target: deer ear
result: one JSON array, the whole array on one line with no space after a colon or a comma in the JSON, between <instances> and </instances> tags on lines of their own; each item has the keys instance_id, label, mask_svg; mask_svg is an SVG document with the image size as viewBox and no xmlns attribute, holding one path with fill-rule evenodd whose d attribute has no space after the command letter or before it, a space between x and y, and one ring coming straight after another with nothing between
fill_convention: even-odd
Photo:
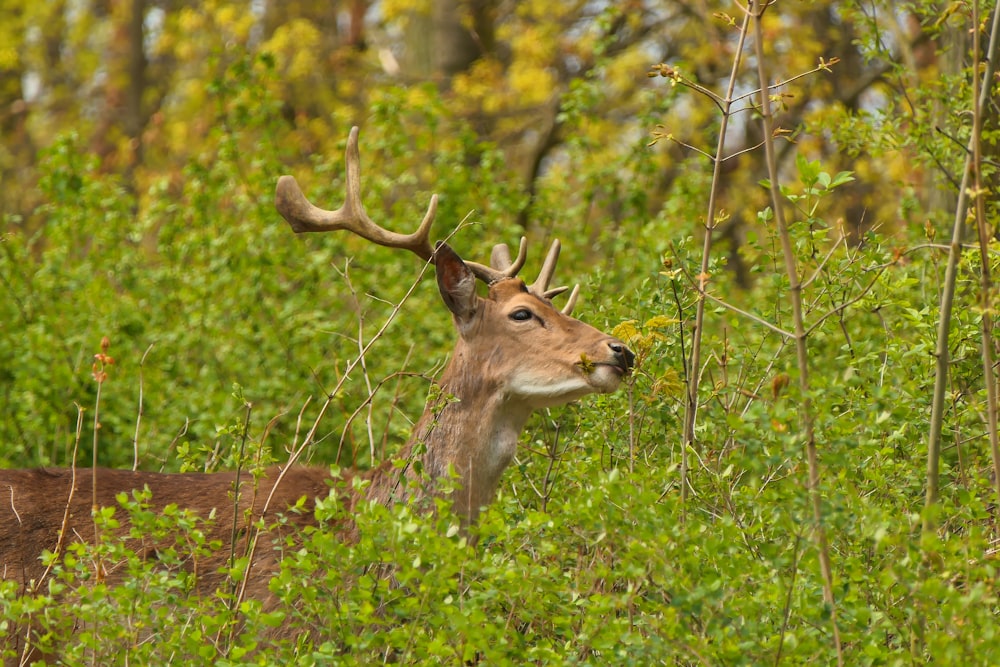
<instances>
[{"instance_id":1,"label":"deer ear","mask_svg":"<svg viewBox=\"0 0 1000 667\"><path fill-rule=\"evenodd\" d=\"M460 323L467 321L476 313L478 302L478 297L476 293L476 277L459 256L446 243L439 243L434 254L434 259L437 281L440 293L445 304Z\"/></svg>"}]
</instances>

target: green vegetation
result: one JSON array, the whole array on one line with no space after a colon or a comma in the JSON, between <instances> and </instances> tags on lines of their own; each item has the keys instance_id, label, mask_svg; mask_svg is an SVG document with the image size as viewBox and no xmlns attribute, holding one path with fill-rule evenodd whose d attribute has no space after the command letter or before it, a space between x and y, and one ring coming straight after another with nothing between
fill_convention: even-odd
<instances>
[{"instance_id":1,"label":"green vegetation","mask_svg":"<svg viewBox=\"0 0 1000 667\"><path fill-rule=\"evenodd\" d=\"M346 545L320 529L290 545L270 588L280 605L192 595L190 575L169 571L116 543L74 545L37 594L21 597L11 582L0 582L0 634L31 618L68 664L370 664L374 662L520 664L1000 664L998 561L995 355L997 126L994 106L978 104L995 3L835 3L776 3L757 24L731 3L622 3L589 16L532 2L496 18L495 46L439 87L378 70L378 39L396 30L411 40L427 16L403 0L385 6L366 51L346 41L327 46L316 15L267 17L264 37L237 3L211 2L201 11L135 2L162 21L143 103L141 130L96 124L85 103L55 104L100 65L81 56L76 78L55 76L43 50L51 3L15 3L21 63L0 47L1 72L42 72L46 93L23 126L37 152L11 140L18 118L3 118L4 217L0 235L0 465L78 465L210 470L283 457L303 437L348 366L399 306L401 312L339 389L307 456L317 465L364 466L387 459L404 442L453 343L451 324L431 279L422 281L417 260L340 233L297 238L273 210L273 187L280 173L294 173L313 202L333 209L343 200L343 148L350 124L359 123L366 209L386 228L415 229L433 192L441 196L435 232L468 258L483 261L493 243L530 236L529 272L551 237L564 241L557 281L584 287L575 315L626 340L638 356L638 369L619 392L536 416L472 547L445 511L429 518L405 507L361 507L359 543ZM128 514L136 530L176 536L178 552L226 547L200 540L200 516L145 511L141 493L98 518L111 523ZM100 559L119 561L133 576L113 588L93 572ZM67 54L102 33L62 25ZM127 16L97 14L77 20L128 24ZM114 363L93 365L106 336ZM343 510L330 500L318 512L331 523ZM786 84L749 97L762 81ZM109 66L109 91L125 75Z\"/></svg>"}]
</instances>

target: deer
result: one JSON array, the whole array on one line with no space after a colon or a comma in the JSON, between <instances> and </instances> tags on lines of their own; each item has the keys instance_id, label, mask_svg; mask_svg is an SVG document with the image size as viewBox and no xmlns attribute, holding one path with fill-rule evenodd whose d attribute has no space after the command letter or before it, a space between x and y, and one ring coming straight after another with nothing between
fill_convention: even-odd
<instances>
[{"instance_id":1,"label":"deer","mask_svg":"<svg viewBox=\"0 0 1000 667\"><path fill-rule=\"evenodd\" d=\"M362 205L358 127L350 130L345 153L345 202L336 210L319 209L306 198L293 175L280 176L275 189L276 209L296 234L345 230L378 245L405 250L433 265L441 298L451 315L458 337L449 361L436 383L441 390L429 401L397 458L408 461L418 458L421 465L396 466L388 460L365 471L333 471L328 467L294 464L268 468L260 478L232 471L211 473L164 473L94 468L0 470L0 574L29 592L37 589L50 571L41 558L44 550L61 555L70 540L93 541L96 533L91 509L116 505L115 494L148 488L153 509L173 504L215 517L206 536L228 545L235 534L249 541L249 524L268 525L272 541L284 531L314 526L316 500L336 495L350 514L360 502L392 503L414 501L437 494L442 478L454 482L449 499L464 531L476 523L481 509L492 502L503 473L514 458L523 429L533 411L569 403L589 394L614 392L633 369L635 356L623 342L571 316L580 288L574 287L561 310L551 300L567 288L549 288L560 250L559 241L554 241L535 281L529 284L518 276L526 260L527 243L523 236L515 259L504 244L494 246L489 266L464 260L446 243L430 244L429 236L438 198L434 195L417 230L408 234L387 230L373 222ZM259 540L246 548L252 556L241 594L263 599L280 555ZM195 590L208 595L227 582L223 569L232 553L229 547L185 566L197 572ZM128 537L128 523L125 519L116 533L138 552L156 558L156 545ZM354 539L351 525L335 527L344 539ZM102 565L109 580L116 576L113 563ZM485 283L487 296L478 294L477 283ZM285 520L280 525L271 521L280 514Z\"/></svg>"}]
</instances>

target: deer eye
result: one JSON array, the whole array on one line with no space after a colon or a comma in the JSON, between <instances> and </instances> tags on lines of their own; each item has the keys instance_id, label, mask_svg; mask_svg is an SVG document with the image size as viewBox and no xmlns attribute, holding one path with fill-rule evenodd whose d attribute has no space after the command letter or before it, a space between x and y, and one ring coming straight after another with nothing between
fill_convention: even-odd
<instances>
[{"instance_id":1,"label":"deer eye","mask_svg":"<svg viewBox=\"0 0 1000 667\"><path fill-rule=\"evenodd\" d=\"M509 317L514 320L519 321L526 321L530 320L533 316L532 312L526 308L520 308L510 313Z\"/></svg>"}]
</instances>

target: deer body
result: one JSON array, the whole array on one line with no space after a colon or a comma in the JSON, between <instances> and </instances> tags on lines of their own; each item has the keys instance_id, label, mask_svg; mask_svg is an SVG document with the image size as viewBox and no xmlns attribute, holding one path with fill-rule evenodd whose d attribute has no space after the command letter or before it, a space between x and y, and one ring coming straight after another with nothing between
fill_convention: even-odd
<instances>
[{"instance_id":1,"label":"deer body","mask_svg":"<svg viewBox=\"0 0 1000 667\"><path fill-rule=\"evenodd\" d=\"M348 229L379 244L405 248L434 263L439 291L460 337L439 382L441 397L429 403L399 456L411 463L400 469L388 462L362 473L347 473L335 480L328 469L306 466L272 467L257 481L247 472L168 474L113 470L0 470L0 574L28 591L41 584L46 572L40 558L44 550L63 554L68 540L93 541L92 504L115 506L115 494L149 487L154 509L173 504L205 517L215 514L206 537L220 541L225 548L198 561L190 557L183 566L197 573L197 591L208 594L226 582L222 570L233 552L232 537L237 535L236 553L252 553L245 594L262 600L268 596L268 581L280 556L272 547L284 532L316 524L315 501L336 492L349 513L362 498L388 505L437 492L437 480L454 475L453 510L466 527L476 521L481 507L491 503L504 470L513 459L522 430L533 410L564 404L588 394L613 392L631 369L635 357L621 341L569 316L577 291L563 311L557 310L549 299L563 289L547 289L559 250L555 243L537 281L529 286L516 275L524 261L525 241L513 263L505 246L496 246L490 267L463 261L447 244L431 249L427 239L435 201L416 234L401 235L378 228L367 217L360 203L356 127L352 132L347 151L348 199L339 211L324 211L309 204L291 177L282 177L277 187L278 209L297 232ZM139 553L155 558L158 545L130 535L126 520L117 532ZM272 532L260 536L251 550L251 524L261 517ZM354 525L333 526L346 540L354 538ZM349 482L352 474L362 477L362 497ZM488 297L477 295L477 279L489 284ZM307 502L298 511L290 511L303 496ZM276 515L283 514L287 521L276 526ZM116 577L112 563L107 576ZM418 455L422 466L411 465Z\"/></svg>"},{"instance_id":2,"label":"deer body","mask_svg":"<svg viewBox=\"0 0 1000 667\"><path fill-rule=\"evenodd\" d=\"M78 541L93 543L95 527L91 514L94 498L94 470L85 469L35 469L0 471L0 490L4 498L0 510L0 565L4 579L13 579L28 587L41 580L46 568L40 559L43 549L56 553L62 530L65 542ZM189 560L184 563L185 568L197 574L198 590L206 593L218 589L225 579L220 570L229 558L234 526L245 528L244 515L259 517L279 471L272 467L256 486L250 473L243 472L237 488L237 472L201 473L158 473L100 468L96 472L96 502L99 507L117 507L116 494L148 488L151 494L151 507L159 511L171 504L196 511L203 519L213 515L214 519L201 525L209 541L217 540L227 547L201 561ZM289 530L316 523L312 513L314 498L327 496L330 491L330 471L317 467L299 466L286 481L275 489L272 506L281 507L283 512L304 495L308 501L302 513L286 513ZM129 549L153 559L160 545L150 539L127 539ZM115 563L105 563L107 577L118 579ZM120 537L128 536L128 521L118 512L121 522ZM260 553L266 559L275 559L269 547ZM239 510L235 511L234 497L239 487ZM266 568L266 578L274 573ZM239 540L245 542L245 530ZM254 563L258 569L266 563Z\"/></svg>"}]
</instances>

